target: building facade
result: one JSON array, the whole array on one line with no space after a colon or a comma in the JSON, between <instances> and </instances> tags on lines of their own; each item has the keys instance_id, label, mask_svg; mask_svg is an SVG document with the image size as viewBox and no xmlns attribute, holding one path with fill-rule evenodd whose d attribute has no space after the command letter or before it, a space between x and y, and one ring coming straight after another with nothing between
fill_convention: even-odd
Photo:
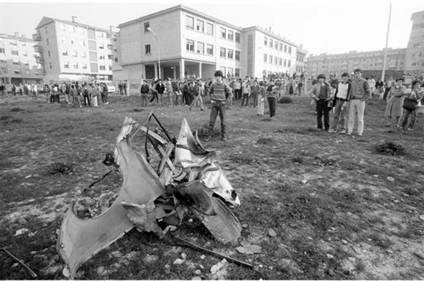
<instances>
[{"instance_id":1,"label":"building facade","mask_svg":"<svg viewBox=\"0 0 424 281\"><path fill-rule=\"evenodd\" d=\"M347 53L330 55L324 54L309 56L306 63L306 68L308 75L316 76L320 74L335 74L339 77L343 72L352 73L357 68L369 73L380 73L380 76L383 68L384 50L377 51L360 52L352 51ZM406 49L403 48L399 49L395 49L387 48L387 62L386 67L387 73L400 73L404 70L405 64Z\"/></svg>"},{"instance_id":2,"label":"building facade","mask_svg":"<svg viewBox=\"0 0 424 281\"><path fill-rule=\"evenodd\" d=\"M424 11L414 13L411 17L412 23L412 27L408 43L406 55L405 71L410 74L420 75L424 75Z\"/></svg>"},{"instance_id":3,"label":"building facade","mask_svg":"<svg viewBox=\"0 0 424 281\"><path fill-rule=\"evenodd\" d=\"M118 59L120 68L114 71L114 79L131 81L130 83L138 86L141 79L164 78L179 78L194 77L208 78L212 77L215 70L219 69L223 71L224 75L241 77L248 76L261 77L265 74L274 73L293 73L296 68L296 45L269 31L256 27L242 28L184 6L179 5L119 25L118 48Z\"/></svg>"},{"instance_id":4,"label":"building facade","mask_svg":"<svg viewBox=\"0 0 424 281\"><path fill-rule=\"evenodd\" d=\"M7 84L11 83L16 84L27 82L40 82L43 77L43 71L42 66L40 63L40 55L36 47L37 43L33 40L17 34L13 35L0 34L0 81Z\"/></svg>"},{"instance_id":5,"label":"building facade","mask_svg":"<svg viewBox=\"0 0 424 281\"><path fill-rule=\"evenodd\" d=\"M87 25L75 22L51 18L44 16L36 28L37 32L33 38L39 42L38 46L45 72L45 81L85 80L96 79L103 80L112 80L113 48L112 40L113 34L110 30Z\"/></svg>"}]
</instances>

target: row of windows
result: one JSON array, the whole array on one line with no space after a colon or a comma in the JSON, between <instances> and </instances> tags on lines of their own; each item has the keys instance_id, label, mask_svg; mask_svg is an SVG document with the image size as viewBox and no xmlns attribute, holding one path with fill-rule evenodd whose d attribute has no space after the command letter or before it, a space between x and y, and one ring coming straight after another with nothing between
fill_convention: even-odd
<instances>
[{"instance_id":1,"label":"row of windows","mask_svg":"<svg viewBox=\"0 0 424 281\"><path fill-rule=\"evenodd\" d=\"M204 20L198 18L197 17L196 22L194 17L192 16L186 15L186 28L192 30L193 30L213 36L214 34L214 24L206 21L206 25ZM240 43L240 33L223 27L221 27L220 30L220 38L225 39L232 41L234 41L234 40L238 43Z\"/></svg>"},{"instance_id":2,"label":"row of windows","mask_svg":"<svg viewBox=\"0 0 424 281\"><path fill-rule=\"evenodd\" d=\"M11 50L11 55L14 55L18 56L19 55L19 51L17 50ZM5 53L5 49L4 48L0 48L0 53ZM27 56L28 56L27 52L23 52L22 55L26 57Z\"/></svg>"},{"instance_id":3,"label":"row of windows","mask_svg":"<svg viewBox=\"0 0 424 281\"><path fill-rule=\"evenodd\" d=\"M67 50L63 51L62 54L63 56L67 56L69 55L69 51ZM78 57L78 53L75 49L72 54L73 57ZM99 55L99 60L102 60L106 58L106 57L105 55ZM81 55L82 58L85 58L86 56L86 52L82 52ZM107 56L108 59L113 59L113 55L110 54ZM49 49L48 52L48 56L50 57L51 55Z\"/></svg>"},{"instance_id":4,"label":"row of windows","mask_svg":"<svg viewBox=\"0 0 424 281\"><path fill-rule=\"evenodd\" d=\"M70 63L68 62L64 64L64 68L66 69L70 69ZM73 64L73 69L79 69L79 65L80 64L77 63ZM104 65L99 65L99 70L106 70L106 66ZM86 63L81 66L81 69L86 70L88 68ZM110 64L108 67L109 70L112 70L112 66ZM50 69L52 69L51 64L50 62L49 67L50 65Z\"/></svg>"},{"instance_id":5,"label":"row of windows","mask_svg":"<svg viewBox=\"0 0 424 281\"><path fill-rule=\"evenodd\" d=\"M275 41L272 39L265 36L264 40L264 44L265 46L269 46L270 48L274 48L277 50L283 51L286 53L287 53L291 54L292 50L292 47L284 44L275 40Z\"/></svg>"},{"instance_id":6,"label":"row of windows","mask_svg":"<svg viewBox=\"0 0 424 281\"><path fill-rule=\"evenodd\" d=\"M225 58L233 60L234 59L238 61L240 61L240 51L231 49L229 48L220 47L220 56L221 58ZM186 51L189 52L195 52L195 44L194 40L187 39L186 42ZM204 55L205 53L205 43L197 41L196 46L196 53ZM214 56L214 45L212 44L206 44L206 55Z\"/></svg>"},{"instance_id":7,"label":"row of windows","mask_svg":"<svg viewBox=\"0 0 424 281\"><path fill-rule=\"evenodd\" d=\"M264 54L264 63L266 63L278 65L286 67L291 67L291 61L289 60L284 59L280 57Z\"/></svg>"}]
</instances>

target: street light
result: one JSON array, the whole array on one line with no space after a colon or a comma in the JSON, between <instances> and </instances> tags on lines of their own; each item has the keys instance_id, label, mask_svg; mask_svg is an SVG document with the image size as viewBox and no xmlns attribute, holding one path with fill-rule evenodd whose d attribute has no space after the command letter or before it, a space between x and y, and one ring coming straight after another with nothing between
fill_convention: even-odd
<instances>
[{"instance_id":1,"label":"street light","mask_svg":"<svg viewBox=\"0 0 424 281\"><path fill-rule=\"evenodd\" d=\"M158 40L158 39L155 32L153 31L151 27L148 27L147 30L152 33L155 39L158 46L158 78L161 79L161 74L160 57L160 46Z\"/></svg>"}]
</instances>

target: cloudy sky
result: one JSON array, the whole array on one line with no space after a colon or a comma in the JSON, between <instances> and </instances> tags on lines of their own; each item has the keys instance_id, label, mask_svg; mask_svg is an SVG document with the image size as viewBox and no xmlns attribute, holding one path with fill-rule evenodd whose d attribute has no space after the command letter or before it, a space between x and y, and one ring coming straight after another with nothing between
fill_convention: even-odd
<instances>
[{"instance_id":1,"label":"cloudy sky","mask_svg":"<svg viewBox=\"0 0 424 281\"><path fill-rule=\"evenodd\" d=\"M340 53L352 50L364 51L381 49L384 47L390 0L227 0L190 0L124 1L44 1L6 2L0 0L0 33L12 34L17 32L30 36L36 31L34 29L43 16L47 16L71 20L71 16L76 16L79 22L107 28L111 25L116 26L123 22L143 16L175 5L182 4L239 26L244 27L255 25L272 28L274 32L279 34L298 44L302 44L309 53L317 54L322 53ZM389 46L395 48L406 47L411 27L411 13L424 10L424 0L392 0L392 17Z\"/></svg>"}]
</instances>

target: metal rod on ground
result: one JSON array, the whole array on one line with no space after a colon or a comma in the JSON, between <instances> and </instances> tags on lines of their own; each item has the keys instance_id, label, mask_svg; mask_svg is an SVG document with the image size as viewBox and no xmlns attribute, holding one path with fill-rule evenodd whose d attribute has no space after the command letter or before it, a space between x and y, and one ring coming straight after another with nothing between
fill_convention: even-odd
<instances>
[{"instance_id":1,"label":"metal rod on ground","mask_svg":"<svg viewBox=\"0 0 424 281\"><path fill-rule=\"evenodd\" d=\"M30 274L33 278L37 278L37 274L28 266L21 260L19 259L10 252L4 248L1 248L2 252L3 251L9 256L23 266Z\"/></svg>"},{"instance_id":2,"label":"metal rod on ground","mask_svg":"<svg viewBox=\"0 0 424 281\"><path fill-rule=\"evenodd\" d=\"M173 236L172 236L178 243L181 246L185 246L193 249L199 251L204 252L217 257L226 259L228 261L236 264L242 266L252 269L253 269L253 265L236 259L230 257L223 254L218 253L194 244L190 242L180 238Z\"/></svg>"}]
</instances>

